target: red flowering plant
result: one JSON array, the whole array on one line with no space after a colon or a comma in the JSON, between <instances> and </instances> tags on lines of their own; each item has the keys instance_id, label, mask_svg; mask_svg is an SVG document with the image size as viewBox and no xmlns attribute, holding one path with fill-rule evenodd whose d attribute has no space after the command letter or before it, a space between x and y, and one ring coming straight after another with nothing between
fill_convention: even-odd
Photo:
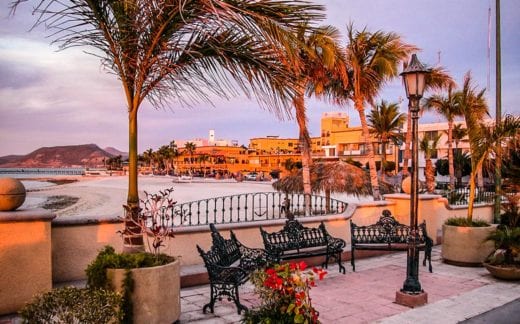
<instances>
[{"instance_id":1,"label":"red flowering plant","mask_svg":"<svg viewBox=\"0 0 520 324\"><path fill-rule=\"evenodd\" d=\"M304 261L297 263L292 263L276 264L264 270L258 270L252 276L252 281L255 286L255 290L262 300L262 304L257 308L247 311L243 319L243 323L314 323L320 323L318 319L318 313L312 305L309 294L311 287L314 287L316 278L322 280L327 272L320 268L314 268L306 271L307 266Z\"/></svg>"}]
</instances>

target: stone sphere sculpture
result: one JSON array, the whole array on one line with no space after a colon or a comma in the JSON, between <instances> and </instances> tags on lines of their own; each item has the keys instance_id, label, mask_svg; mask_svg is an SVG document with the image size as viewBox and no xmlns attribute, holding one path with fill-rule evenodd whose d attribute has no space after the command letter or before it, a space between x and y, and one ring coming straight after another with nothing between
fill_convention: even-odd
<instances>
[{"instance_id":1,"label":"stone sphere sculpture","mask_svg":"<svg viewBox=\"0 0 520 324\"><path fill-rule=\"evenodd\" d=\"M411 194L411 176L407 176L403 181L402 180L401 187L404 193L409 194Z\"/></svg>"},{"instance_id":2,"label":"stone sphere sculpture","mask_svg":"<svg viewBox=\"0 0 520 324\"><path fill-rule=\"evenodd\" d=\"M0 178L0 211L12 211L16 209L21 206L24 202L26 197L26 190L22 182L16 179L10 178Z\"/></svg>"}]
</instances>

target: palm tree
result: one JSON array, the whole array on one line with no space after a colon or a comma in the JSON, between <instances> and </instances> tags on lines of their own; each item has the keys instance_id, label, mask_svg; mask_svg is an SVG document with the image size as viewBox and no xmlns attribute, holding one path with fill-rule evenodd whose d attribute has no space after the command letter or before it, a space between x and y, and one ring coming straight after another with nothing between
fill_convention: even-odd
<instances>
[{"instance_id":1,"label":"palm tree","mask_svg":"<svg viewBox=\"0 0 520 324\"><path fill-rule=\"evenodd\" d=\"M451 190L455 189L455 176L453 154L453 126L455 118L462 115L460 108L455 99L452 86L449 86L447 96L440 95L438 94L425 98L423 105L424 110L434 110L445 118L448 122L448 160L450 183L450 188Z\"/></svg>"},{"instance_id":2,"label":"palm tree","mask_svg":"<svg viewBox=\"0 0 520 324\"><path fill-rule=\"evenodd\" d=\"M475 197L476 175L479 169L481 169L484 162L488 158L497 156L497 151L500 151L502 147L507 146L509 142L514 141L520 134L520 116L507 115L502 119L500 123L490 126L479 124L479 131L475 131L468 126L470 139L472 171L469 179L470 188L470 195L468 201L468 220L471 221L472 217L473 205Z\"/></svg>"},{"instance_id":3,"label":"palm tree","mask_svg":"<svg viewBox=\"0 0 520 324\"><path fill-rule=\"evenodd\" d=\"M46 25L54 42L60 44L62 48L84 46L95 49L91 53L101 58L102 65L116 75L121 82L124 90L129 120L129 182L124 235L124 251L131 252L144 249L143 238L140 227L136 225L139 219L139 203L137 173L137 118L142 102L146 99L158 108L174 101L184 104L201 101L210 102L211 93L227 98L240 92L256 97L259 103L281 116L290 111L295 83L285 64L279 64L292 59L287 41L300 23L323 18L321 11L324 7L296 1L195 0L191 1L169 0L104 0L90 1L58 0L39 0L33 10L37 17L36 25ZM26 0L13 0L12 13L21 4Z\"/></svg>"},{"instance_id":4,"label":"palm tree","mask_svg":"<svg viewBox=\"0 0 520 324\"><path fill-rule=\"evenodd\" d=\"M190 164L193 164L193 154L195 153L196 149L196 144L192 142L186 142L185 145L185 153L187 153L190 157Z\"/></svg>"},{"instance_id":5,"label":"palm tree","mask_svg":"<svg viewBox=\"0 0 520 324\"><path fill-rule=\"evenodd\" d=\"M143 153L143 157L148 164L149 168L151 168L153 163L153 150L154 149L150 148L144 152Z\"/></svg>"},{"instance_id":6,"label":"palm tree","mask_svg":"<svg viewBox=\"0 0 520 324\"><path fill-rule=\"evenodd\" d=\"M406 60L412 52L418 50L415 46L404 43L399 35L391 32L387 33L380 31L372 33L364 29L360 31L354 30L353 24L350 24L347 29L348 43L346 49L346 60L347 68L350 80L349 86L351 90L349 97L354 103L354 107L358 111L362 128L363 139L365 143L369 163L370 177L373 195L375 200L380 200L381 198L375 162L373 145L370 140L369 130L365 114L365 103L374 104L374 100L387 81L397 77L398 73L398 65Z\"/></svg>"},{"instance_id":7,"label":"palm tree","mask_svg":"<svg viewBox=\"0 0 520 324\"><path fill-rule=\"evenodd\" d=\"M429 193L433 193L435 189L435 169L431 159L434 154L437 150L437 148L441 135L439 134L432 140L425 136L420 140L419 145L420 149L424 152L425 162L425 167L424 172L426 183L427 190Z\"/></svg>"},{"instance_id":8,"label":"palm tree","mask_svg":"<svg viewBox=\"0 0 520 324\"><path fill-rule=\"evenodd\" d=\"M464 128L463 124L455 124L452 130L452 136L453 140L455 143L455 149L457 152L459 148L458 148L460 141L462 141L467 135L467 130L468 129Z\"/></svg>"},{"instance_id":9,"label":"palm tree","mask_svg":"<svg viewBox=\"0 0 520 324\"><path fill-rule=\"evenodd\" d=\"M471 172L469 181L470 189L470 195L468 205L468 211L467 218L470 223L472 220L473 204L475 196L475 189L476 185L475 180L478 170L482 165L481 157L482 159L486 156L479 154L481 148L478 147L483 135L483 131L487 128L481 125L481 124L485 116L489 115L488 110L488 106L484 96L485 92L485 89L479 90L472 83L471 73L467 72L464 78L463 88L455 94L455 99L460 107L465 119L469 138L471 162Z\"/></svg>"},{"instance_id":10,"label":"palm tree","mask_svg":"<svg viewBox=\"0 0 520 324\"><path fill-rule=\"evenodd\" d=\"M304 206L306 215L310 213L311 203L311 186L310 167L312 163L311 150L311 141L308 129L305 102L305 94L321 93L328 82L327 76L331 74L337 74L339 78L346 80L346 72L344 72L344 61L341 49L339 45L339 32L334 26L321 26L316 29L312 29L306 24L302 24L296 34L294 45L294 49L297 54L297 58L292 67L294 73L297 81L297 85L293 103L295 110L296 119L299 127L299 139L302 158L302 167L303 183L305 199Z\"/></svg>"},{"instance_id":11,"label":"palm tree","mask_svg":"<svg viewBox=\"0 0 520 324\"><path fill-rule=\"evenodd\" d=\"M430 73L426 74L425 85L425 93L432 91L437 91L450 89L454 89L456 86L456 84L452 78L446 70L442 66L438 66L431 69ZM405 135L405 146L403 158L403 175L408 175L408 163L411 158L411 149L410 149L412 134L409 130L411 129L411 116L412 115L408 114L407 119L407 131ZM405 61L404 68L407 64Z\"/></svg>"},{"instance_id":12,"label":"palm tree","mask_svg":"<svg viewBox=\"0 0 520 324\"><path fill-rule=\"evenodd\" d=\"M399 105L396 103L388 103L384 100L381 100L380 104L376 105L371 111L370 115L368 117L368 124L370 128L370 133L374 134L378 138L382 145L381 170L381 179L384 180L386 161L386 148L388 143L392 142L396 145L402 144L402 137L399 131L406 119L406 114L399 113Z\"/></svg>"}]
</instances>

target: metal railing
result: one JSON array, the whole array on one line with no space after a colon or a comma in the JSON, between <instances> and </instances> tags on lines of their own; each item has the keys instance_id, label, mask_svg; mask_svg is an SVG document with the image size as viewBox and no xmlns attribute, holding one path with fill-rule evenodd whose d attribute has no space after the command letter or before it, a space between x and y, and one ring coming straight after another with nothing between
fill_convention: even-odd
<instances>
[{"instance_id":1,"label":"metal railing","mask_svg":"<svg viewBox=\"0 0 520 324\"><path fill-rule=\"evenodd\" d=\"M170 227L189 226L207 225L211 223L218 224L243 223L257 221L283 219L290 213L298 217L304 217L320 215L332 215L341 213L345 211L348 205L347 203L336 199L323 197L324 196L311 195L311 211L310 215L305 215L304 208L304 194L287 194L276 192L261 192L259 193L247 193L206 199L176 204L171 211L171 215L165 215L164 220L164 226ZM284 201L287 197L288 202Z\"/></svg>"},{"instance_id":2,"label":"metal railing","mask_svg":"<svg viewBox=\"0 0 520 324\"><path fill-rule=\"evenodd\" d=\"M470 191L469 188L459 188L454 190L446 192L443 196L447 198L450 205L467 205L469 200L469 195ZM482 204L493 203L495 198L495 189L494 185L489 185L482 187L477 187L475 191L475 204Z\"/></svg>"}]
</instances>

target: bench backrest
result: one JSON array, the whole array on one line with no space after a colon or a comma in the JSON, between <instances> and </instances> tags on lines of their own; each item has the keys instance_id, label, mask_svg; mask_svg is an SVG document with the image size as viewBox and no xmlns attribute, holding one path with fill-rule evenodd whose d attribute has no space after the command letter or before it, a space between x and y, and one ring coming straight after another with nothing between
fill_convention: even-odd
<instances>
[{"instance_id":1,"label":"bench backrest","mask_svg":"<svg viewBox=\"0 0 520 324\"><path fill-rule=\"evenodd\" d=\"M328 233L326 231L323 223L322 222L318 228L309 228L304 226L296 220L288 220L285 225L280 231L269 233L260 228L264 244L267 251L282 251L297 250L305 248L313 247L326 246L327 244Z\"/></svg>"},{"instance_id":2,"label":"bench backrest","mask_svg":"<svg viewBox=\"0 0 520 324\"><path fill-rule=\"evenodd\" d=\"M220 273L220 267L226 267L230 266L227 259L216 246L212 246L210 250L206 252L197 244L197 249L203 260L206 268L208 272L209 277L212 278L218 277Z\"/></svg>"},{"instance_id":3,"label":"bench backrest","mask_svg":"<svg viewBox=\"0 0 520 324\"><path fill-rule=\"evenodd\" d=\"M221 254L222 262L224 262L223 266L229 266L241 259L241 253L239 244L234 235L232 235L230 239L225 239L219 232L214 225L215 224L210 224L210 228L211 232L213 247L219 250Z\"/></svg>"},{"instance_id":4,"label":"bench backrest","mask_svg":"<svg viewBox=\"0 0 520 324\"><path fill-rule=\"evenodd\" d=\"M355 224L350 219L351 229L351 236L352 244L375 243L407 243L407 238L409 237L411 230L410 226L399 223L391 214L389 210L384 210L382 215L376 224L364 226L359 226ZM420 243L424 243L427 235L426 227L426 223L424 222L418 225L418 238Z\"/></svg>"}]
</instances>

